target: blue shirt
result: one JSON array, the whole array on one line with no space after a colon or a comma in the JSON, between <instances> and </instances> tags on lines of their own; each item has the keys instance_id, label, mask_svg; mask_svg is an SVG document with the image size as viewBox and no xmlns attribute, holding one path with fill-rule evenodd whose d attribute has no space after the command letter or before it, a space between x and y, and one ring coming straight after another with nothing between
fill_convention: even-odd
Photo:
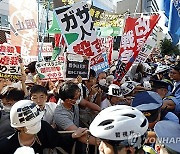
<instances>
[{"instance_id":1,"label":"blue shirt","mask_svg":"<svg viewBox=\"0 0 180 154\"><path fill-rule=\"evenodd\" d=\"M174 95L175 96L170 99L175 103L176 106L175 107L175 113L180 113L180 87L179 87L176 91ZM176 82L174 84L174 89L173 90L175 90L175 88L179 85L180 85L180 81Z\"/></svg>"}]
</instances>

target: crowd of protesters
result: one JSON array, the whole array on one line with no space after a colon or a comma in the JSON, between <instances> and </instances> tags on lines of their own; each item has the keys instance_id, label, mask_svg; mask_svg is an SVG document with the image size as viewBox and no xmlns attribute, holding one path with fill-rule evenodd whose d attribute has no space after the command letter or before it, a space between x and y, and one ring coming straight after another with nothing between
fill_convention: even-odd
<instances>
[{"instance_id":1,"label":"crowd of protesters","mask_svg":"<svg viewBox=\"0 0 180 154\"><path fill-rule=\"evenodd\" d=\"M32 62L25 67L25 74L22 75L17 82L1 77L0 82L0 153L5 154L17 154L24 153L19 149L24 147L26 152L33 153L46 154L50 153L65 154L93 154L100 153L104 154L159 153L180 153L180 127L179 123L180 117L180 60L176 57L164 57L156 56L143 63L135 63L121 81L116 80L116 69L117 61L111 65L109 70L97 74L94 70L90 69L89 78L83 81L80 75L72 80L41 81L36 72L35 66L36 62Z\"/></svg>"}]
</instances>

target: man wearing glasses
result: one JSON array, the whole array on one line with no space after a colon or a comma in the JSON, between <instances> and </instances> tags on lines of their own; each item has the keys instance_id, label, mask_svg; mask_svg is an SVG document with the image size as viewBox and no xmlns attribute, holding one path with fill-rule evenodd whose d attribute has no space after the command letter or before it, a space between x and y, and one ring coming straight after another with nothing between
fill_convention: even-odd
<instances>
[{"instance_id":1,"label":"man wearing glasses","mask_svg":"<svg viewBox=\"0 0 180 154\"><path fill-rule=\"evenodd\" d=\"M171 111L174 111L179 117L180 111L180 61L178 64L173 67L172 68L170 72L170 76L172 79L173 81L174 79L174 88L173 88L171 96L174 96L171 99L167 100L166 99L163 103L163 107L161 108L166 108Z\"/></svg>"}]
</instances>

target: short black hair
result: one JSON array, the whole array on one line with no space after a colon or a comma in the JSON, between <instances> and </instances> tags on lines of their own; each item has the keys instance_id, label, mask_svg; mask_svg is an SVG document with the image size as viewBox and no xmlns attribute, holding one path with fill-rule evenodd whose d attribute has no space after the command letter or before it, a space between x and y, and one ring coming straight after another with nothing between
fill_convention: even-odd
<instances>
[{"instance_id":1,"label":"short black hair","mask_svg":"<svg viewBox=\"0 0 180 154\"><path fill-rule=\"evenodd\" d=\"M58 97L64 101L67 99L74 99L76 90L79 90L80 89L77 84L76 84L72 82L65 82L60 88L59 90Z\"/></svg>"},{"instance_id":2,"label":"short black hair","mask_svg":"<svg viewBox=\"0 0 180 154\"><path fill-rule=\"evenodd\" d=\"M24 99L25 94L23 90L19 90L16 88L12 88L14 89L10 89L6 94L5 98L8 100L10 100L19 101Z\"/></svg>"},{"instance_id":3,"label":"short black hair","mask_svg":"<svg viewBox=\"0 0 180 154\"><path fill-rule=\"evenodd\" d=\"M36 61L34 61L32 62L27 65L28 70L29 68L30 73L34 73L36 69L35 67L36 63Z\"/></svg>"},{"instance_id":4,"label":"short black hair","mask_svg":"<svg viewBox=\"0 0 180 154\"><path fill-rule=\"evenodd\" d=\"M44 95L49 95L47 93L47 89L44 87L40 85L35 85L31 87L30 92L30 98L32 94L37 93L41 93L39 92L46 94Z\"/></svg>"},{"instance_id":5,"label":"short black hair","mask_svg":"<svg viewBox=\"0 0 180 154\"><path fill-rule=\"evenodd\" d=\"M90 69L89 78L92 77L96 77L96 72L92 69Z\"/></svg>"}]
</instances>

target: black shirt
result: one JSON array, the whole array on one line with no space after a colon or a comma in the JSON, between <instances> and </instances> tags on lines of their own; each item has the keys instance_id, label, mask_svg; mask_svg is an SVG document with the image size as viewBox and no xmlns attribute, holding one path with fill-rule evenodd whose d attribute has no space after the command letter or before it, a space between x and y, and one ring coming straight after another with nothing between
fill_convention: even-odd
<instances>
[{"instance_id":1,"label":"black shirt","mask_svg":"<svg viewBox=\"0 0 180 154\"><path fill-rule=\"evenodd\" d=\"M64 134L66 135L59 134L46 122L45 121L41 121L41 128L40 132L37 133L37 137L35 142L31 147L34 149L35 153L43 154L43 149L46 148L51 148L60 147L64 149L67 153L71 153L71 150L75 140L73 138L72 140L71 134ZM18 139L18 132L15 132L13 135L8 137L9 138L4 138L0 140L0 153L5 154L13 154L16 150L17 148L21 147L21 146Z\"/></svg>"}]
</instances>

